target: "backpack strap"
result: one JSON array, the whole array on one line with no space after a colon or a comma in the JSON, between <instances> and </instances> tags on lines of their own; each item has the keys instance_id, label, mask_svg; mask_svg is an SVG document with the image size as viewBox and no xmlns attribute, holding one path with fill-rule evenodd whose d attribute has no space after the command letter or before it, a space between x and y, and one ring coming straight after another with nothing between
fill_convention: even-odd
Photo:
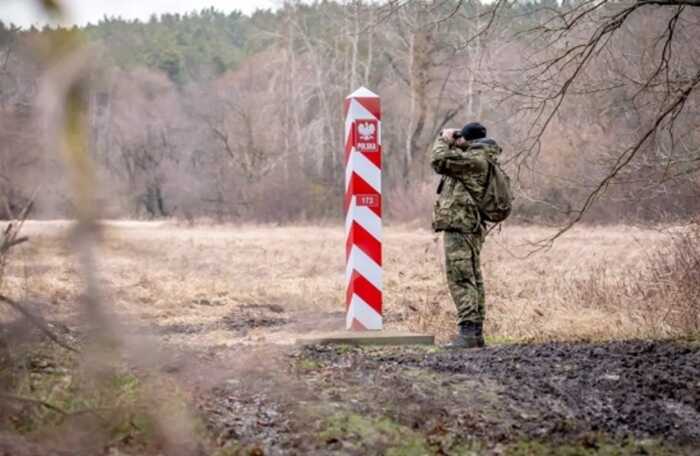
<instances>
[{"instance_id":1,"label":"backpack strap","mask_svg":"<svg viewBox=\"0 0 700 456\"><path fill-rule=\"evenodd\" d=\"M442 176L436 190L437 195L441 194L442 191L446 180L446 176Z\"/></svg>"}]
</instances>

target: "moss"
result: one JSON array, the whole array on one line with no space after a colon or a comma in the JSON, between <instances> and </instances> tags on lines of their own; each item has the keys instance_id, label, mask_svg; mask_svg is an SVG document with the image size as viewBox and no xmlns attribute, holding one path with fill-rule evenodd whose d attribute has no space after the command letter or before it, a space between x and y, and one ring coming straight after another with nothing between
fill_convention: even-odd
<instances>
[{"instance_id":1,"label":"moss","mask_svg":"<svg viewBox=\"0 0 700 456\"><path fill-rule=\"evenodd\" d=\"M327 443L340 442L345 446L359 450L363 448L383 448L386 455L421 455L435 453L425 437L386 417L372 418L352 413L347 414L336 414L324 422L319 437Z\"/></svg>"},{"instance_id":2,"label":"moss","mask_svg":"<svg viewBox=\"0 0 700 456\"><path fill-rule=\"evenodd\" d=\"M635 456L639 455L660 456L676 456L692 454L691 450L678 447L671 447L657 441L630 441L614 442L601 437L585 438L579 442L558 445L552 442L532 441L522 441L508 447L505 452L505 456Z\"/></svg>"},{"instance_id":3,"label":"moss","mask_svg":"<svg viewBox=\"0 0 700 456\"><path fill-rule=\"evenodd\" d=\"M686 338L680 341L683 343L691 349L695 350L700 349L700 332L697 332L690 335Z\"/></svg>"},{"instance_id":4,"label":"moss","mask_svg":"<svg viewBox=\"0 0 700 456\"><path fill-rule=\"evenodd\" d=\"M307 358L303 358L297 361L297 367L303 370L314 370L319 369L324 366L318 361L311 359Z\"/></svg>"},{"instance_id":5,"label":"moss","mask_svg":"<svg viewBox=\"0 0 700 456\"><path fill-rule=\"evenodd\" d=\"M348 344L338 344L340 345L335 345L334 344L333 349L336 355L341 355L346 354L357 351L362 351L364 347L358 347Z\"/></svg>"},{"instance_id":6,"label":"moss","mask_svg":"<svg viewBox=\"0 0 700 456\"><path fill-rule=\"evenodd\" d=\"M424 434L409 428L387 417L370 417L352 413L338 413L327 419L322 424L322 430L319 434L320 439L329 445L342 445L343 449L351 453L368 454L382 454L386 456L420 456L432 454L475 456L482 454L485 447L479 441L465 441L463 437L452 434L440 435L436 433Z\"/></svg>"},{"instance_id":7,"label":"moss","mask_svg":"<svg viewBox=\"0 0 700 456\"><path fill-rule=\"evenodd\" d=\"M173 419L187 417L181 421L193 424L196 435L204 436L203 426L196 421L192 422L187 413L190 408L187 398L173 381L163 378L141 379L124 366L106 367L98 373L83 369L77 357L58 350L52 352L39 350L28 357L28 370L17 371L13 395L26 399L11 417L9 421L13 430L34 440L48 442L61 439L67 433L71 434L84 433L92 435L94 444L99 446L100 442L138 451L149 448L158 448L164 440L159 424L159 419ZM42 362L33 362L35 357Z\"/></svg>"},{"instance_id":8,"label":"moss","mask_svg":"<svg viewBox=\"0 0 700 456\"><path fill-rule=\"evenodd\" d=\"M65 427L80 422L101 434L111 441L129 441L144 446L154 437L156 425L147 405L148 397L140 381L131 373L115 371L108 374L103 374L96 380L78 372L62 374L31 373L19 386L17 395L50 404L56 409L38 406L26 411L14 422L16 431L25 434L34 434L46 436L59 433Z\"/></svg>"}]
</instances>

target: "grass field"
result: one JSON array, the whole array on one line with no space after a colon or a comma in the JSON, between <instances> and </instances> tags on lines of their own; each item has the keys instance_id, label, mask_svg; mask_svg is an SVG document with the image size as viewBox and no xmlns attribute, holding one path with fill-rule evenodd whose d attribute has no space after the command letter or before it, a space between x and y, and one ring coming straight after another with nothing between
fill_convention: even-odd
<instances>
[{"instance_id":1,"label":"grass field","mask_svg":"<svg viewBox=\"0 0 700 456\"><path fill-rule=\"evenodd\" d=\"M100 273L107 304L132 327L152 329L171 342L196 347L266 342L289 343L299 333L340 328L343 324L344 268L344 241L342 228L310 226L277 227L267 226L208 226L186 227L167 222L107 222L100 254ZM666 232L628 227L578 227L556 242L551 249L534 253L533 243L554 233L543 227L508 226L489 236L482 259L487 291L487 335L492 342L658 337L673 334L674 329L664 324L663 316L669 311L638 299L634 289L638 274L642 274L652 253L668 239ZM454 309L446 287L440 237L426 230L392 225L385 230L385 326L434 333L440 342L449 339L454 330ZM43 310L54 317L69 318L75 316L81 283L68 235L69 224L61 222L29 222L24 231L32 240L16 252L5 278L6 294L42 303Z\"/></svg>"},{"instance_id":2,"label":"grass field","mask_svg":"<svg viewBox=\"0 0 700 456\"><path fill-rule=\"evenodd\" d=\"M433 347L346 348L302 347L291 344L300 336L344 327L344 235L341 227L201 225L190 227L168 222L112 222L103 224L97 280L109 323L82 312L85 286L68 222L29 222L23 231L31 240L14 250L0 282L1 293L44 316L57 337L80 350L75 354L30 334L8 307L0 311L0 454L170 454L174 455L325 454L466 454L491 455L696 454L699 438L698 344L691 339L616 341L693 335L700 324L697 313L697 236L683 237L665 231L627 227L577 227L545 251L534 252L534 244L554 232L542 227L508 226L488 238L482 260L487 289L487 349L449 351ZM387 328L429 332L445 343L455 332L454 309L445 284L440 237L412 226L389 226L385 233L385 318Z\"/></svg>"}]
</instances>

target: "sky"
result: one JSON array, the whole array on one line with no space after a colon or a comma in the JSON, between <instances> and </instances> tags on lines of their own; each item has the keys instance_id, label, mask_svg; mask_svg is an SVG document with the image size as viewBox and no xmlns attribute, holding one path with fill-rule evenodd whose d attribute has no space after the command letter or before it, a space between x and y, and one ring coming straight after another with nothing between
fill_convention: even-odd
<instances>
[{"instance_id":1,"label":"sky","mask_svg":"<svg viewBox=\"0 0 700 456\"><path fill-rule=\"evenodd\" d=\"M173 13L185 13L210 7L226 12L238 10L248 14L259 8L274 8L282 2L279 0L62 0L69 14L68 24L84 25L88 23L96 23L106 15L125 18L147 20L152 14ZM47 23L47 18L43 16L36 6L39 2L35 0L0 0L0 20L24 27L28 27L33 24L42 25Z\"/></svg>"}]
</instances>

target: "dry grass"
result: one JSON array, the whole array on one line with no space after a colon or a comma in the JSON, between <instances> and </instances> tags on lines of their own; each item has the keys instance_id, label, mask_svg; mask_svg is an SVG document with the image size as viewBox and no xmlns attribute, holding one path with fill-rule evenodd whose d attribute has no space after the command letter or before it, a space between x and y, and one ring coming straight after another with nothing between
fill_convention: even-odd
<instances>
[{"instance_id":1,"label":"dry grass","mask_svg":"<svg viewBox=\"0 0 700 456\"><path fill-rule=\"evenodd\" d=\"M213 226L181 227L171 223L116 222L107 224L100 275L113 309L130 323L128 331L145 327L153 329L165 340L184 346L202 348L261 342L289 343L301 332L342 328L344 285L344 244L342 228L330 227ZM495 341L596 339L668 336L680 332L672 320L662 318L669 309L658 296L645 298L636 281L646 271L658 248L668 244L667 233L630 227L577 227L550 250L522 259L532 248L529 244L552 232L546 228L509 226L488 238L483 263L487 292L487 334ZM440 238L425 230L406 227L386 228L385 251L385 303L387 327L407 328L435 333L441 341L448 339L454 330L454 309L446 290ZM6 293L47 303L45 313L55 318L73 319L79 315L77 302L81 287L77 263L63 241L69 224L60 222L33 222L24 227L32 242L17 250L15 260L6 274ZM231 327L243 308L283 307L278 316L289 322L285 325L254 328L246 332L233 331Z\"/></svg>"}]
</instances>

